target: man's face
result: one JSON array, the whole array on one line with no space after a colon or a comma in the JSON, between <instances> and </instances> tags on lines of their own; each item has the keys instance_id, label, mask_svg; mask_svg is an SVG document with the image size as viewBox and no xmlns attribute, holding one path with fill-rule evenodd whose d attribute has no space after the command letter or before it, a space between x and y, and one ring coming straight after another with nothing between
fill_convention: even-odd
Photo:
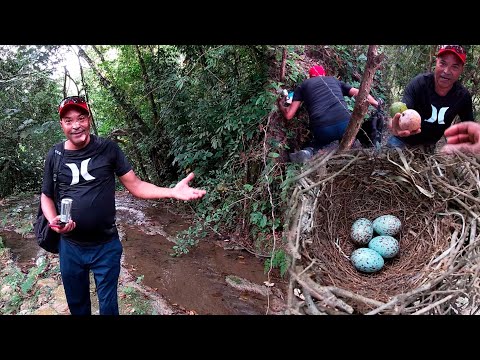
<instances>
[{"instance_id":1,"label":"man's face","mask_svg":"<svg viewBox=\"0 0 480 360\"><path fill-rule=\"evenodd\" d=\"M90 135L90 117L87 113L79 111L75 109L71 109L66 112L63 116L60 121L62 129L64 133L67 138L71 143L75 149L80 149L86 146L88 142Z\"/></svg>"},{"instance_id":2,"label":"man's face","mask_svg":"<svg viewBox=\"0 0 480 360\"><path fill-rule=\"evenodd\" d=\"M441 55L437 57L435 70L434 73L435 79L435 83L436 87L440 89L449 90L458 79L462 73L464 66L458 56L450 52Z\"/></svg>"}]
</instances>

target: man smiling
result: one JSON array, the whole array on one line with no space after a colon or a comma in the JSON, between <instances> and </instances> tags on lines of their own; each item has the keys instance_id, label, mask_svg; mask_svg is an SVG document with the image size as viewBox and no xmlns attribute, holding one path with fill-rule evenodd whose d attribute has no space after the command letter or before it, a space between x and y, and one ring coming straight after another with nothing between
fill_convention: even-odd
<instances>
[{"instance_id":1,"label":"man smiling","mask_svg":"<svg viewBox=\"0 0 480 360\"><path fill-rule=\"evenodd\" d=\"M186 201L200 199L206 194L205 190L190 188L189 183L195 176L191 173L172 188L165 188L140 180L136 175L121 149L115 142L90 134L91 116L90 108L83 97L75 96L63 99L59 107L60 124L67 140L57 145L49 151L46 159L41 198L42 211L53 229L60 234L59 254L61 275L69 308L72 315L91 315L89 272L93 272L101 315L119 315L117 292L117 288L122 250L115 219L115 175L132 195L145 199L155 199L170 198ZM59 224L58 205L63 198L72 198L71 219L65 224ZM55 156L61 156L58 174L56 174L57 192L54 197L54 160Z\"/></svg>"},{"instance_id":2,"label":"man smiling","mask_svg":"<svg viewBox=\"0 0 480 360\"><path fill-rule=\"evenodd\" d=\"M418 131L411 132L407 130L400 130L399 124L400 112L395 115L389 125L392 135L387 142L388 147L426 146L431 148L440 140L446 129L450 127L457 114L461 121L473 121L472 97L468 91L458 80L463 71L466 60L466 51L459 45L441 45L437 53L436 64L434 73L422 74L418 75L410 81L405 90L402 100L408 108L416 110L422 118L421 127Z\"/></svg>"}]
</instances>

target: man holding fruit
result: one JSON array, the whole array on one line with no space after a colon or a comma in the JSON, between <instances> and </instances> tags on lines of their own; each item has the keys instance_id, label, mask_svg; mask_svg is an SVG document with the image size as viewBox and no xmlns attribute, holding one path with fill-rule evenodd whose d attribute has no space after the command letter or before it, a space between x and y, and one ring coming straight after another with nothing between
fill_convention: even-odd
<instances>
[{"instance_id":1,"label":"man holding fruit","mask_svg":"<svg viewBox=\"0 0 480 360\"><path fill-rule=\"evenodd\" d=\"M466 60L466 53L463 47L456 45L441 45L436 55L436 64L434 72L418 75L410 81L405 90L402 100L408 109L414 109L421 116L420 127L411 127L406 130L400 123L401 112L397 112L388 124L392 135L387 142L387 147L392 148L396 147L400 148L416 146L434 147L458 115L461 121L473 121L473 110L471 94L458 80L463 71Z\"/></svg>"}]
</instances>

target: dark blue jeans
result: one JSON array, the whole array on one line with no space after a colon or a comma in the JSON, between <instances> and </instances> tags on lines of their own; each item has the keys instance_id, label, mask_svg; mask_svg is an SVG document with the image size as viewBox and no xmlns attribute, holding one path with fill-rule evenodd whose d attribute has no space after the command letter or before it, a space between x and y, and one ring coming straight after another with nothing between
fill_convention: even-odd
<instances>
[{"instance_id":1,"label":"dark blue jeans","mask_svg":"<svg viewBox=\"0 0 480 360\"><path fill-rule=\"evenodd\" d=\"M389 148L398 148L402 149L407 148L421 148L426 153L434 153L435 149L436 143L430 143L420 144L415 146L411 146L406 143L399 137L392 135L388 138L386 145Z\"/></svg>"},{"instance_id":2,"label":"dark blue jeans","mask_svg":"<svg viewBox=\"0 0 480 360\"><path fill-rule=\"evenodd\" d=\"M390 148L397 148L395 147L402 149L408 146L407 145L407 144L402 141L399 137L392 135L388 138L386 146Z\"/></svg>"},{"instance_id":3,"label":"dark blue jeans","mask_svg":"<svg viewBox=\"0 0 480 360\"><path fill-rule=\"evenodd\" d=\"M89 271L93 271L100 310L100 315L119 315L117 290L120 271L120 261L123 249L118 237L104 244L92 246L80 246L62 238L60 242L59 252L60 264L60 270L65 291L67 302L72 315L91 315L90 284Z\"/></svg>"},{"instance_id":4,"label":"dark blue jeans","mask_svg":"<svg viewBox=\"0 0 480 360\"><path fill-rule=\"evenodd\" d=\"M310 143L310 146L314 148L314 152L316 152L320 149L326 146L332 142L337 140L341 140L345 132L349 122L349 119L331 125L323 127L315 127L311 129L313 135L313 139Z\"/></svg>"}]
</instances>

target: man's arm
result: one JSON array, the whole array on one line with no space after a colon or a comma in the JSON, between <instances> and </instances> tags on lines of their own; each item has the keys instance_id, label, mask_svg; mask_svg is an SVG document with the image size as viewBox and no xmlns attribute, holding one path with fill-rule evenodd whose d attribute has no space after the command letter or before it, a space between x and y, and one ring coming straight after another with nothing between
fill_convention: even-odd
<instances>
[{"instance_id":1,"label":"man's arm","mask_svg":"<svg viewBox=\"0 0 480 360\"><path fill-rule=\"evenodd\" d=\"M40 198L42 211L45 217L49 223L52 230L61 233L66 233L73 230L76 226L76 223L70 219L68 223L65 224L65 226L61 227L58 224L60 220L60 215L58 215L53 200L49 197L43 193L42 193Z\"/></svg>"},{"instance_id":2,"label":"man's arm","mask_svg":"<svg viewBox=\"0 0 480 360\"><path fill-rule=\"evenodd\" d=\"M374 97L369 94L368 93L367 100L370 104L376 108L379 106L378 102ZM359 89L352 87L349 92L349 96L352 97L356 97L358 94L359 93Z\"/></svg>"},{"instance_id":3,"label":"man's arm","mask_svg":"<svg viewBox=\"0 0 480 360\"><path fill-rule=\"evenodd\" d=\"M42 211L45 217L51 224L53 220L54 220L57 215L57 211L56 211L54 203L52 199L43 193L42 193L40 198Z\"/></svg>"},{"instance_id":4,"label":"man's arm","mask_svg":"<svg viewBox=\"0 0 480 360\"><path fill-rule=\"evenodd\" d=\"M201 198L206 194L206 190L191 188L188 183L194 178L194 172L190 173L187 177L183 179L173 188L160 187L150 183L143 181L137 177L133 170L131 170L124 175L119 177L119 179L129 192L138 198L147 199L174 198L180 200L193 200Z\"/></svg>"},{"instance_id":5,"label":"man's arm","mask_svg":"<svg viewBox=\"0 0 480 360\"><path fill-rule=\"evenodd\" d=\"M292 119L299 108L301 104L301 101L292 101L291 105L287 107L286 108L283 104L284 99L280 97L277 101L277 105L279 109L282 113L284 117L288 120Z\"/></svg>"}]
</instances>

